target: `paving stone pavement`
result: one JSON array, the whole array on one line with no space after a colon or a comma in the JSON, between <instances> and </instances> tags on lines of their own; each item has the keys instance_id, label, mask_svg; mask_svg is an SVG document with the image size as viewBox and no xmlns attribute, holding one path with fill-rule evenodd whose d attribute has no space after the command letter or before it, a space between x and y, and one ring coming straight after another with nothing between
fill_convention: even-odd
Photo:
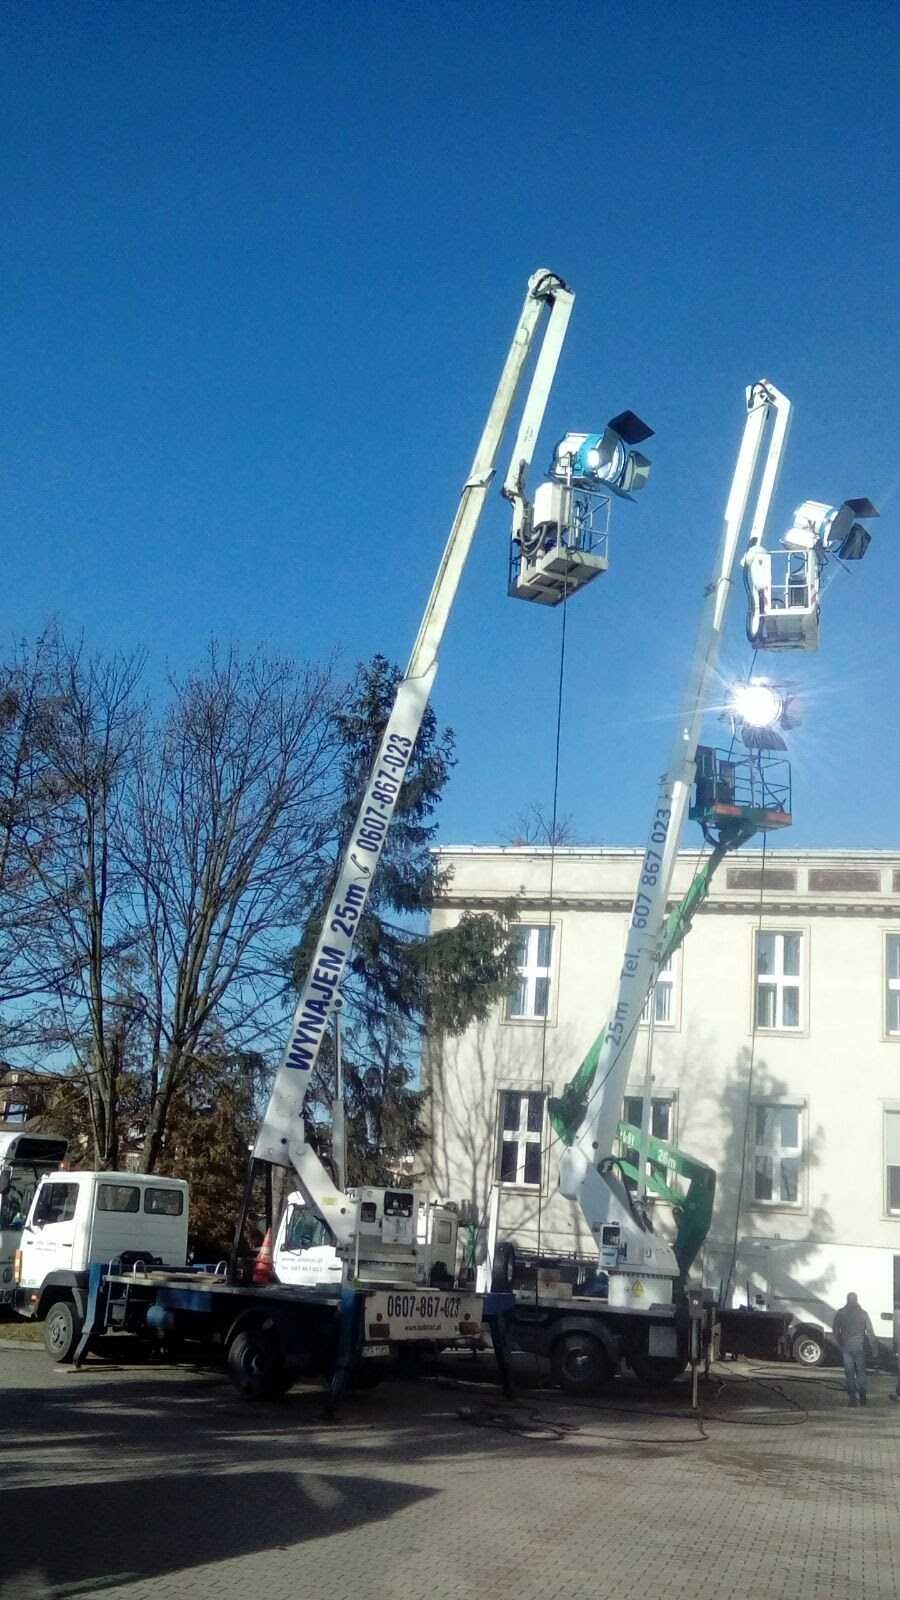
<instances>
[{"instance_id":1,"label":"paving stone pavement","mask_svg":"<svg viewBox=\"0 0 900 1600\"><path fill-rule=\"evenodd\" d=\"M469 1600L486 1595L502 1600L703 1600L733 1595L748 1600L894 1600L900 1593L900 1408L888 1403L889 1378L875 1376L867 1410L849 1410L834 1369L815 1374L731 1363L717 1370L705 1392L703 1421L691 1417L686 1387L654 1398L622 1378L602 1401L582 1407L548 1391L524 1389L512 1406L489 1383L462 1383L472 1369L460 1362L454 1378L383 1387L349 1399L337 1426L322 1422L321 1395L306 1388L274 1406L241 1403L221 1376L196 1370L93 1360L82 1373L51 1366L40 1349L0 1347L0 1597L4 1600L169 1600Z\"/></svg>"}]
</instances>

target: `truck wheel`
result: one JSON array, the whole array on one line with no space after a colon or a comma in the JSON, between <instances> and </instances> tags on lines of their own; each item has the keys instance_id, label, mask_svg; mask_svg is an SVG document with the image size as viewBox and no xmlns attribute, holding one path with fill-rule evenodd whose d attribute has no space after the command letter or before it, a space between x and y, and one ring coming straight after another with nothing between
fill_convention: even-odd
<instances>
[{"instance_id":1,"label":"truck wheel","mask_svg":"<svg viewBox=\"0 0 900 1600\"><path fill-rule=\"evenodd\" d=\"M275 1343L264 1330L251 1328L240 1331L229 1345L227 1360L229 1375L234 1386L243 1398L250 1400L269 1399L285 1393L290 1384Z\"/></svg>"},{"instance_id":2,"label":"truck wheel","mask_svg":"<svg viewBox=\"0 0 900 1600\"><path fill-rule=\"evenodd\" d=\"M67 1363L72 1360L82 1329L82 1322L71 1300L59 1300L50 1304L43 1325L43 1339L47 1353L54 1362L60 1364Z\"/></svg>"},{"instance_id":3,"label":"truck wheel","mask_svg":"<svg viewBox=\"0 0 900 1600\"><path fill-rule=\"evenodd\" d=\"M635 1355L627 1357L628 1363L637 1378L648 1388L664 1388L675 1382L685 1370L685 1362L677 1358L652 1357Z\"/></svg>"},{"instance_id":4,"label":"truck wheel","mask_svg":"<svg viewBox=\"0 0 900 1600\"><path fill-rule=\"evenodd\" d=\"M512 1292L516 1266L515 1249L511 1241L502 1241L495 1249L492 1269L491 1290L497 1292Z\"/></svg>"},{"instance_id":5,"label":"truck wheel","mask_svg":"<svg viewBox=\"0 0 900 1600\"><path fill-rule=\"evenodd\" d=\"M579 1396L591 1394L608 1382L613 1376L612 1364L602 1344L589 1333L571 1332L563 1335L554 1342L550 1352L551 1371L555 1382L567 1393Z\"/></svg>"},{"instance_id":6,"label":"truck wheel","mask_svg":"<svg viewBox=\"0 0 900 1600\"><path fill-rule=\"evenodd\" d=\"M824 1362L826 1352L824 1336L815 1330L804 1330L797 1333L792 1341L791 1352L793 1361L805 1367L818 1367Z\"/></svg>"}]
</instances>

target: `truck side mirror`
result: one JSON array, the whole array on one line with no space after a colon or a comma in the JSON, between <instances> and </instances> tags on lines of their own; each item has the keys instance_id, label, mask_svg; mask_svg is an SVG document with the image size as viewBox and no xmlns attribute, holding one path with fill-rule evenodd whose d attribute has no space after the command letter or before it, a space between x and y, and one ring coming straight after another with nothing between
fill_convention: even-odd
<instances>
[{"instance_id":1,"label":"truck side mirror","mask_svg":"<svg viewBox=\"0 0 900 1600\"><path fill-rule=\"evenodd\" d=\"M6 1194L11 1186L12 1176L12 1172L10 1168L6 1167L0 1173L0 1196Z\"/></svg>"}]
</instances>

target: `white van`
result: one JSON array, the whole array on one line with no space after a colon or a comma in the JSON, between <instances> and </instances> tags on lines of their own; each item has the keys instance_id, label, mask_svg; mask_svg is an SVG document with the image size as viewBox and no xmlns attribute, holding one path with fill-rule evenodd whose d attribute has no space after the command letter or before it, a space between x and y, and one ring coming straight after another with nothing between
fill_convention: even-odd
<instances>
[{"instance_id":1,"label":"white van","mask_svg":"<svg viewBox=\"0 0 900 1600\"><path fill-rule=\"evenodd\" d=\"M730 1306L791 1314L794 1320L791 1336L792 1357L801 1365L817 1366L827 1357L837 1358L837 1350L831 1337L834 1317L852 1290L869 1314L884 1356L889 1357L892 1349L894 1308L900 1305L900 1255L889 1249L812 1241L746 1237L739 1242L729 1299ZM729 1252L707 1252L706 1277L710 1277L715 1256L725 1276Z\"/></svg>"},{"instance_id":2,"label":"white van","mask_svg":"<svg viewBox=\"0 0 900 1600\"><path fill-rule=\"evenodd\" d=\"M140 1262L183 1268L186 1263L189 1208L188 1184L184 1180L126 1172L57 1172L42 1178L29 1208L16 1257L16 1308L20 1315L45 1321L45 1343L54 1360L68 1360L84 1319L89 1266L117 1260L126 1268Z\"/></svg>"}]
</instances>

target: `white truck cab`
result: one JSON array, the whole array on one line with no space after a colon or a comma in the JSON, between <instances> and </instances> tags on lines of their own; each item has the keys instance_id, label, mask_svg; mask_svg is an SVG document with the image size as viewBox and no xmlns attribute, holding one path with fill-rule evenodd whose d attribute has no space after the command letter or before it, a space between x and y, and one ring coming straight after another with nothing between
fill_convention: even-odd
<instances>
[{"instance_id":1,"label":"white truck cab","mask_svg":"<svg viewBox=\"0 0 900 1600\"><path fill-rule=\"evenodd\" d=\"M457 1268L458 1214L455 1207L433 1203L422 1190L364 1187L348 1191L348 1196L358 1208L357 1253L352 1276L370 1282L440 1285L454 1282ZM288 1285L322 1286L342 1283L342 1264L331 1229L298 1191L289 1196L276 1237L273 1253L273 1271L278 1282Z\"/></svg>"},{"instance_id":2,"label":"white truck cab","mask_svg":"<svg viewBox=\"0 0 900 1600\"><path fill-rule=\"evenodd\" d=\"M16 1255L16 1310L25 1317L45 1320L45 1343L55 1360L69 1360L84 1319L89 1267L118 1259L125 1268L140 1262L183 1268L186 1262L189 1207L188 1184L183 1180L130 1172L58 1171L43 1177L33 1197Z\"/></svg>"},{"instance_id":3,"label":"white truck cab","mask_svg":"<svg viewBox=\"0 0 900 1600\"><path fill-rule=\"evenodd\" d=\"M67 1154L68 1142L63 1136L25 1131L18 1127L13 1129L0 1129L0 1310L12 1311L14 1304L14 1260L21 1241L22 1230L36 1189L41 1177L59 1169Z\"/></svg>"}]
</instances>

